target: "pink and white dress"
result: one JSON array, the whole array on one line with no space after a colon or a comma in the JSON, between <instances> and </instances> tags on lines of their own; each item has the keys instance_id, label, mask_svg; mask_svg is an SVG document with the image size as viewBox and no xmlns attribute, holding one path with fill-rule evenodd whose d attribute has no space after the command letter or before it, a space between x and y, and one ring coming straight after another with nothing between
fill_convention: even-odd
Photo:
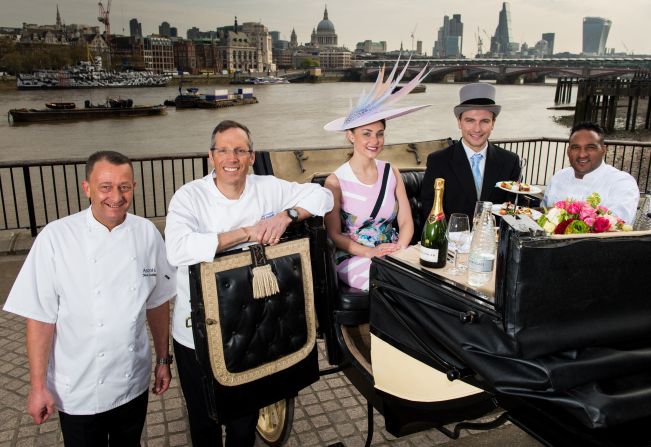
<instances>
[{"instance_id":1,"label":"pink and white dress","mask_svg":"<svg viewBox=\"0 0 651 447\"><path fill-rule=\"evenodd\" d=\"M348 162L340 166L334 173L339 181L342 195L341 206L342 233L359 243L368 247L374 247L383 243L396 242L398 238L397 231L393 226L398 210L398 205L395 194L396 180L392 169L390 169L383 200L375 218L371 219L371 214L376 204L382 185L382 179L386 163L385 161L375 160L378 172L378 177L375 183L371 185L364 184L358 180ZM337 271L339 279L352 287L368 290L369 286L369 273L371 260L365 257L355 256L341 250L337 250L336 257Z\"/></svg>"}]
</instances>

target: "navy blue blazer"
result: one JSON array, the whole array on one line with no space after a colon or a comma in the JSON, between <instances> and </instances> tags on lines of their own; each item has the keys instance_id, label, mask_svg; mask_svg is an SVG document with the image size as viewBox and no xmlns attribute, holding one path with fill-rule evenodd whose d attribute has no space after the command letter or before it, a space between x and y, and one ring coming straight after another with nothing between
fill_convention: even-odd
<instances>
[{"instance_id":1,"label":"navy blue blazer","mask_svg":"<svg viewBox=\"0 0 651 447\"><path fill-rule=\"evenodd\" d=\"M445 178L445 185L443 205L447 219L451 213L462 213L468 215L472 222L475 205L478 200L496 203L502 203L506 201L514 201L514 195L494 186L499 181L509 180L518 181L520 173L519 155L489 143L488 145L480 199L478 198L469 160L460 141L446 148L432 153L428 156L426 171L423 180L421 191L422 210L425 220L431 210L434 197L434 179L439 178Z\"/></svg>"}]
</instances>

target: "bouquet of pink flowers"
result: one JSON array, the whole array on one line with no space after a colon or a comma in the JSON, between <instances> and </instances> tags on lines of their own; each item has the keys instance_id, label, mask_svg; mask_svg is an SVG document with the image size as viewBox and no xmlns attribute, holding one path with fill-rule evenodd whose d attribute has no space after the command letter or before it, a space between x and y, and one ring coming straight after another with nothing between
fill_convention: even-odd
<instances>
[{"instance_id":1,"label":"bouquet of pink flowers","mask_svg":"<svg viewBox=\"0 0 651 447\"><path fill-rule=\"evenodd\" d=\"M590 195L585 201L573 200L570 199L563 201L556 202L552 208L546 209L546 211L536 222L549 234L570 234L593 233L611 232L620 231L631 231L632 227L616 216L605 207L600 205L601 199L599 195L595 192Z\"/></svg>"}]
</instances>

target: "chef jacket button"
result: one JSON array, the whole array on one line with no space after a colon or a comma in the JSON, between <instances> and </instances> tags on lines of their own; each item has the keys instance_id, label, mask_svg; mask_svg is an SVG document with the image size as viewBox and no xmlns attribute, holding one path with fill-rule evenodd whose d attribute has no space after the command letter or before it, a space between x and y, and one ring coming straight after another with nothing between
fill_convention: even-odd
<instances>
[{"instance_id":1,"label":"chef jacket button","mask_svg":"<svg viewBox=\"0 0 651 447\"><path fill-rule=\"evenodd\" d=\"M133 255L131 258L132 261L135 261L136 259L135 255L134 257Z\"/></svg>"},{"instance_id":2,"label":"chef jacket button","mask_svg":"<svg viewBox=\"0 0 651 447\"><path fill-rule=\"evenodd\" d=\"M103 327L104 324L101 322L99 323L98 324L99 327Z\"/></svg>"},{"instance_id":3,"label":"chef jacket button","mask_svg":"<svg viewBox=\"0 0 651 447\"><path fill-rule=\"evenodd\" d=\"M100 290L96 290L95 294L96 292L96 295L100 295L101 293L101 291Z\"/></svg>"},{"instance_id":4,"label":"chef jacket button","mask_svg":"<svg viewBox=\"0 0 651 447\"><path fill-rule=\"evenodd\" d=\"M98 355L99 358L100 356L100 358L104 356L104 353L100 352Z\"/></svg>"},{"instance_id":5,"label":"chef jacket button","mask_svg":"<svg viewBox=\"0 0 651 447\"><path fill-rule=\"evenodd\" d=\"M135 351L134 350L133 346L129 346L128 350L131 352Z\"/></svg>"},{"instance_id":6,"label":"chef jacket button","mask_svg":"<svg viewBox=\"0 0 651 447\"><path fill-rule=\"evenodd\" d=\"M97 259L93 258L92 261L93 263L97 263Z\"/></svg>"},{"instance_id":7,"label":"chef jacket button","mask_svg":"<svg viewBox=\"0 0 651 447\"><path fill-rule=\"evenodd\" d=\"M103 384L104 382L104 380L103 379L99 379L99 384Z\"/></svg>"},{"instance_id":8,"label":"chef jacket button","mask_svg":"<svg viewBox=\"0 0 651 447\"><path fill-rule=\"evenodd\" d=\"M130 290L132 291L136 291L136 287L131 287Z\"/></svg>"},{"instance_id":9,"label":"chef jacket button","mask_svg":"<svg viewBox=\"0 0 651 447\"><path fill-rule=\"evenodd\" d=\"M125 377L128 378L130 377L130 373L125 373Z\"/></svg>"},{"instance_id":10,"label":"chef jacket button","mask_svg":"<svg viewBox=\"0 0 651 447\"><path fill-rule=\"evenodd\" d=\"M132 320L132 322L136 322L136 317L133 317Z\"/></svg>"}]
</instances>

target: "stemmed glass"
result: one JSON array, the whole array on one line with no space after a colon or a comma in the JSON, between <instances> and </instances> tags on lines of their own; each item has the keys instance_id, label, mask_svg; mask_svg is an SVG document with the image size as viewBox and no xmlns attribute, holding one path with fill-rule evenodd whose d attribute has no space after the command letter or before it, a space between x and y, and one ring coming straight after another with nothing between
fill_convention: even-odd
<instances>
[{"instance_id":1,"label":"stemmed glass","mask_svg":"<svg viewBox=\"0 0 651 447\"><path fill-rule=\"evenodd\" d=\"M447 229L448 247L448 251L454 251L454 266L446 271L451 275L459 275L463 273L463 269L458 266L458 258L460 249L466 245L470 237L469 219L467 215L459 213L453 213L450 217Z\"/></svg>"}]
</instances>

